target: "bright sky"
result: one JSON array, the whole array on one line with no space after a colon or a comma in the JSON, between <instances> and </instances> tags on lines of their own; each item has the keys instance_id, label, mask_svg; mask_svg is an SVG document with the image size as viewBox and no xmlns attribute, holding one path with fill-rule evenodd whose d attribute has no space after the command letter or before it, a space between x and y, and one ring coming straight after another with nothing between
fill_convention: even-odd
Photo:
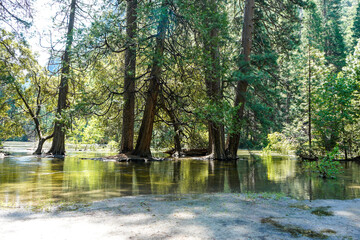
<instances>
[{"instance_id":1,"label":"bright sky","mask_svg":"<svg viewBox=\"0 0 360 240\"><path fill-rule=\"evenodd\" d=\"M33 7L34 12L33 15L33 26L30 32L31 37L28 38L29 43L33 51L39 53L39 62L42 66L46 66L48 62L50 55L48 50L51 45L50 40L51 38L52 43L55 43L64 36L65 32L61 31L58 29L54 28L52 18L58 13L60 8L59 3L53 4L51 0L35 0ZM98 0L84 0L83 2L92 6L93 6L93 10L97 8L96 1ZM56 51L65 47L62 45L58 45ZM70 4L70 0L65 0L62 2ZM90 22L86 22L85 25L90 24Z\"/></svg>"},{"instance_id":2,"label":"bright sky","mask_svg":"<svg viewBox=\"0 0 360 240\"><path fill-rule=\"evenodd\" d=\"M43 47L50 47L50 34L51 32L53 42L56 42L56 39L60 37L57 31L51 30L53 24L52 22L52 18L56 13L58 9L51 6L51 1L43 0L36 0L33 6L34 12L33 17L33 26L30 31L31 36L28 40L31 47L33 51L39 53L39 62L42 66L46 66L50 55L49 54L48 49Z\"/></svg>"}]
</instances>

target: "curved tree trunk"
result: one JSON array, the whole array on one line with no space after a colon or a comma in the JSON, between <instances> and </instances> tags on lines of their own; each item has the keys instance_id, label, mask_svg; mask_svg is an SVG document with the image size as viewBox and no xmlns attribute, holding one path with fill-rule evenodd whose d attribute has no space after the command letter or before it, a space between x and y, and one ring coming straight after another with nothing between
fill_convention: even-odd
<instances>
[{"instance_id":1,"label":"curved tree trunk","mask_svg":"<svg viewBox=\"0 0 360 240\"><path fill-rule=\"evenodd\" d=\"M33 154L36 155L41 155L42 153L43 143L44 145L45 141L53 137L53 134L43 138L40 121L39 119L39 115L41 111L41 87L42 86L38 85L38 92L36 102L37 102L36 111L33 111L33 110L30 106L19 86L15 85L14 87L17 93L24 104L26 108L28 113L31 117L35 125L35 130L38 136L39 140L37 148Z\"/></svg>"},{"instance_id":2,"label":"curved tree trunk","mask_svg":"<svg viewBox=\"0 0 360 240\"><path fill-rule=\"evenodd\" d=\"M70 64L71 60L70 53L73 41L73 32L75 16L76 0L72 0L71 2L69 23L68 26L68 30L66 38L67 38L65 50L62 62L61 78L58 97L57 115L60 119L62 113L67 107L67 97L69 85L68 84L70 76ZM65 141L66 125L60 120L56 120L53 135L53 140L52 145L48 153L55 155L65 155Z\"/></svg>"},{"instance_id":3,"label":"curved tree trunk","mask_svg":"<svg viewBox=\"0 0 360 240\"><path fill-rule=\"evenodd\" d=\"M38 144L37 148L33 154L34 155L41 155L42 153L42 149L45 142L49 139L53 137L53 135L48 136L44 138L40 135L39 137Z\"/></svg>"},{"instance_id":4,"label":"curved tree trunk","mask_svg":"<svg viewBox=\"0 0 360 240\"><path fill-rule=\"evenodd\" d=\"M128 39L128 44L127 48L125 52L125 68L124 89L125 87L124 96L124 102L122 131L121 146L120 152L124 153L133 151L134 134L135 104L135 86L136 64L136 53L135 36L137 29L137 0L127 0L127 26L126 31Z\"/></svg>"},{"instance_id":5,"label":"curved tree trunk","mask_svg":"<svg viewBox=\"0 0 360 240\"><path fill-rule=\"evenodd\" d=\"M168 26L168 16L167 12L168 2L167 0L163 0L162 4L162 8L166 9L166 14L161 14L161 19L158 26L158 33L156 39L156 44L154 58L151 72L150 77L150 83L147 95L146 103L142 121L135 149L132 154L143 157L151 157L151 153L150 148L152 136L153 126L154 121L156 112L157 99L159 94L160 86L162 63L165 42L166 30Z\"/></svg>"},{"instance_id":6,"label":"curved tree trunk","mask_svg":"<svg viewBox=\"0 0 360 240\"><path fill-rule=\"evenodd\" d=\"M45 143L45 139L44 138L40 138L38 142L38 144L37 148L33 154L34 155L41 155L42 153L43 144Z\"/></svg>"},{"instance_id":7,"label":"curved tree trunk","mask_svg":"<svg viewBox=\"0 0 360 240\"><path fill-rule=\"evenodd\" d=\"M245 73L248 71L248 64L250 61L250 56L252 44L252 37L254 25L254 16L255 0L246 0L244 15L244 19L242 37L242 51L243 59L246 65L239 70ZM233 118L233 126L235 129L240 126L244 116L244 111L246 100L245 96L247 89L249 83L245 80L240 80L237 84L236 91L236 95L234 105L235 107L239 107L234 120ZM229 134L228 144L227 148L227 152L228 158L235 159L237 158L237 152L239 144L240 136L240 132L235 130L235 133Z\"/></svg>"}]
</instances>

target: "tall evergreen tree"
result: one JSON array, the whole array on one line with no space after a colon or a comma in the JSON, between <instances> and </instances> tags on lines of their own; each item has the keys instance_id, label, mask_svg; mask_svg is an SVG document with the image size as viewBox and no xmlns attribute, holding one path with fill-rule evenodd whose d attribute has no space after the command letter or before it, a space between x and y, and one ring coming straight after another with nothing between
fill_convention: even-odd
<instances>
[{"instance_id":1,"label":"tall evergreen tree","mask_svg":"<svg viewBox=\"0 0 360 240\"><path fill-rule=\"evenodd\" d=\"M353 34L352 33L353 41L353 46L355 47L360 39L360 3L359 1L357 8L356 13L352 30Z\"/></svg>"},{"instance_id":2,"label":"tall evergreen tree","mask_svg":"<svg viewBox=\"0 0 360 240\"><path fill-rule=\"evenodd\" d=\"M67 125L61 119L64 112L62 112L68 108L68 97L69 83L71 76L70 70L71 58L71 53L74 35L74 28L76 4L76 0L71 0L69 20L67 32L66 37L66 42L65 51L62 60L61 79L59 87L57 112L56 110L58 119L55 122L52 145L48 153L55 155L65 155L65 137Z\"/></svg>"},{"instance_id":3,"label":"tall evergreen tree","mask_svg":"<svg viewBox=\"0 0 360 240\"><path fill-rule=\"evenodd\" d=\"M244 17L242 37L242 50L241 55L243 56L244 66L239 70L245 74L249 69L251 51L253 38L254 24L254 20L255 0L247 0L245 4ZM241 79L237 84L236 89L236 93L234 105L238 109L235 117L233 121L233 125L241 126L241 122L244 117L244 112L246 100L245 94L246 94L249 82L245 79ZM236 159L240 138L240 131L236 131L230 134L227 141L227 152L229 158Z\"/></svg>"},{"instance_id":4,"label":"tall evergreen tree","mask_svg":"<svg viewBox=\"0 0 360 240\"><path fill-rule=\"evenodd\" d=\"M324 24L325 36L324 48L325 54L328 64L332 64L337 67L337 71L341 70L345 63L345 46L343 34L341 27L341 0L322 0L321 6L322 10L323 20Z\"/></svg>"},{"instance_id":5,"label":"tall evergreen tree","mask_svg":"<svg viewBox=\"0 0 360 240\"><path fill-rule=\"evenodd\" d=\"M131 152L133 149L134 136L135 106L135 86L136 64L136 47L135 39L137 28L137 0L127 0L126 32L127 36L127 48L125 51L125 66L124 89L124 102L122 130L121 147L121 152Z\"/></svg>"},{"instance_id":6,"label":"tall evergreen tree","mask_svg":"<svg viewBox=\"0 0 360 240\"><path fill-rule=\"evenodd\" d=\"M158 98L160 90L161 77L163 62L165 46L165 39L169 24L169 0L162 0L160 11L160 19L158 23L156 38L156 45L154 50L152 67L149 79L150 83L148 88L144 112L141 125L138 136L137 142L133 154L138 156L145 157L151 157L151 151L150 149L154 123L157 107Z\"/></svg>"}]
</instances>

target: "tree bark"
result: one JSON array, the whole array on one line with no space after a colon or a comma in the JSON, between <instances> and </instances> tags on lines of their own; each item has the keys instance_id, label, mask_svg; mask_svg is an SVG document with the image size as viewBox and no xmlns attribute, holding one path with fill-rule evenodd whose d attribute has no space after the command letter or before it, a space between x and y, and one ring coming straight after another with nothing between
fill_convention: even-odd
<instances>
[{"instance_id":1,"label":"tree bark","mask_svg":"<svg viewBox=\"0 0 360 240\"><path fill-rule=\"evenodd\" d=\"M61 118L61 115L66 108L68 107L67 102L67 98L69 85L70 73L70 66L71 58L70 53L73 41L73 33L75 17L76 0L72 0L70 8L70 15L68 27L68 31L66 37L66 45L65 50L62 61L61 79L59 89L58 100L57 113L57 117ZM55 155L65 155L65 141L66 125L60 120L56 120L54 129L52 145L48 153Z\"/></svg>"},{"instance_id":2,"label":"tree bark","mask_svg":"<svg viewBox=\"0 0 360 240\"><path fill-rule=\"evenodd\" d=\"M147 94L146 104L140 129L135 149L132 154L143 157L151 157L151 152L150 148L152 136L153 127L156 111L157 99L159 94L160 88L161 72L165 41L166 32L168 25L168 12L167 14L168 0L163 0L162 7L166 12L161 15L160 21L158 27L156 39L156 44L153 62L152 69L150 75L150 82Z\"/></svg>"},{"instance_id":3,"label":"tree bark","mask_svg":"<svg viewBox=\"0 0 360 240\"><path fill-rule=\"evenodd\" d=\"M244 17L243 29L242 36L242 49L243 61L245 62L245 66L240 69L245 74L248 70L248 65L250 61L250 56L252 44L252 37L254 26L254 16L255 0L246 0L245 6ZM240 126L244 116L244 111L246 100L245 96L248 86L248 82L245 80L240 80L237 84L236 91L236 95L235 99L234 106L238 108L235 119L233 119L233 124L234 130ZM240 132L235 130L235 133L229 134L228 144L227 149L227 154L228 158L235 159L237 158L237 152L239 144L240 136Z\"/></svg>"},{"instance_id":4,"label":"tree bark","mask_svg":"<svg viewBox=\"0 0 360 240\"><path fill-rule=\"evenodd\" d=\"M124 89L125 87L124 96L124 102L122 131L121 146L120 152L124 153L133 151L134 134L135 106L135 86L136 64L136 52L135 37L137 29L137 0L127 0L127 15L126 19L127 23L126 33L128 38L128 44L127 48L125 52L125 66Z\"/></svg>"}]
</instances>

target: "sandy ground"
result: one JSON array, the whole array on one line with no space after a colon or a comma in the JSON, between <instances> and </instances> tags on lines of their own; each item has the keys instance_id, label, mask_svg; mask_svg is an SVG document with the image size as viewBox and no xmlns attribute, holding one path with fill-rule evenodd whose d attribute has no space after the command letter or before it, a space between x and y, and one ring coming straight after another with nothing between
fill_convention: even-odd
<instances>
[{"instance_id":1,"label":"sandy ground","mask_svg":"<svg viewBox=\"0 0 360 240\"><path fill-rule=\"evenodd\" d=\"M273 196L238 194L203 194L199 195L163 196L141 196L116 198L93 203L89 206L73 207L64 208L60 211L55 209L49 212L38 212L25 208L10 209L6 208L0 208L0 239L84 239L88 240L99 239L219 239L314 239L301 233L290 233L294 228L319 232L323 231L329 239L360 239L360 199L343 201L335 200L298 201L292 199ZM329 212L334 216L318 216L310 213L319 207L323 207Z\"/></svg>"}]
</instances>

